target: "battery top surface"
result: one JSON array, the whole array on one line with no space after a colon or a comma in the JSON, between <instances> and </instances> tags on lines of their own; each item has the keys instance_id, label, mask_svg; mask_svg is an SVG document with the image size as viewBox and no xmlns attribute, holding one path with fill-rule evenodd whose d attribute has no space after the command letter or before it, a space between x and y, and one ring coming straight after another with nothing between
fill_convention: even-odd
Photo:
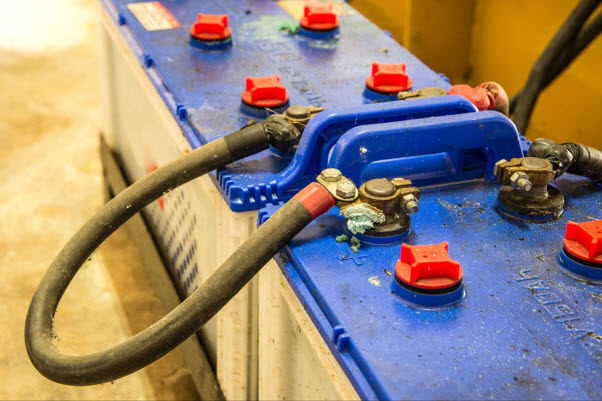
<instances>
[{"instance_id":1,"label":"battery top surface","mask_svg":"<svg viewBox=\"0 0 602 401\"><path fill-rule=\"evenodd\" d=\"M281 85L287 89L290 105L307 105L339 109L378 102L396 100L395 93L383 94L366 89L367 78L378 72L382 76L404 69L399 65L405 64L405 72L410 79L412 90L428 87L450 88L448 80L430 69L388 35L344 2L334 2L333 12L337 14L339 25L336 31L328 33L312 32L299 28L299 20L303 15L305 3L297 0L283 1L184 1L142 2L103 0L103 5L177 121L189 143L194 148L240 129L251 119L262 120L266 113L244 105L242 98L248 77L279 76ZM211 174L233 211L258 210L266 204L286 200L276 189L279 174L289 166L291 159L268 149ZM230 30L229 44L212 49L201 48L192 45L191 28L200 14L226 16ZM374 69L373 63L384 65Z\"/></svg>"},{"instance_id":2,"label":"battery top surface","mask_svg":"<svg viewBox=\"0 0 602 401\"><path fill-rule=\"evenodd\" d=\"M277 259L289 281L326 341L363 398L390 399L599 399L602 392L601 370L602 352L600 313L602 292L600 285L569 274L558 262L568 221L582 222L602 219L602 186L588 179L565 175L554 183L565 195L565 214L557 221L537 224L508 217L497 206L498 184L468 184L422 192L420 210L412 216L411 234L404 239L387 245L372 245L362 240L356 254L350 241L337 242L336 237L342 234L351 237L337 208L318 218L292 241ZM456 305L444 308L425 308L408 302L397 293L395 274L402 244L433 245L448 241L450 257L462 265L465 296ZM259 213L263 221L278 207L270 206Z\"/></svg>"}]
</instances>

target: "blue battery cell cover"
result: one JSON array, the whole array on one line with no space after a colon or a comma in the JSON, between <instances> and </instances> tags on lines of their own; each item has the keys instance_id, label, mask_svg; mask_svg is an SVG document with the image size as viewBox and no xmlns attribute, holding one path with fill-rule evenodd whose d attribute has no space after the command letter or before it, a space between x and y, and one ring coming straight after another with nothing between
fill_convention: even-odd
<instances>
[{"instance_id":1,"label":"blue battery cell cover","mask_svg":"<svg viewBox=\"0 0 602 401\"><path fill-rule=\"evenodd\" d=\"M333 353L364 399L599 399L602 395L602 358L601 287L585 278L567 274L560 261L567 221L602 220L602 185L587 179L567 175L554 183L565 194L565 212L560 220L539 225L505 216L497 207L498 183L478 183L422 191L419 213L412 215L411 235L393 244L376 246L363 241L355 254L349 241L340 243L334 238L346 232L345 221L336 207L316 220L293 240L276 258L291 285ZM401 244L420 245L438 244L448 241L450 257L462 265L465 295L455 306L440 309L424 308L410 304L395 292L395 269L400 256ZM260 211L260 222L269 217L279 206L270 206Z\"/></svg>"}]
</instances>

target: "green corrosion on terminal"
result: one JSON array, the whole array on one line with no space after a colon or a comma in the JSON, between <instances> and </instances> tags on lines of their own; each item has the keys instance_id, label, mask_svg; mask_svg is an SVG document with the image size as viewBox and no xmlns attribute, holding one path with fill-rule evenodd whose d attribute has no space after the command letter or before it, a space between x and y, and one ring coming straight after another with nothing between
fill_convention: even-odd
<instances>
[{"instance_id":1,"label":"green corrosion on terminal","mask_svg":"<svg viewBox=\"0 0 602 401\"><path fill-rule=\"evenodd\" d=\"M361 246L361 241L354 236L352 238L351 236L351 241L350 241L352 245L351 248L353 252L357 254L358 252L358 250Z\"/></svg>"},{"instance_id":2,"label":"green corrosion on terminal","mask_svg":"<svg viewBox=\"0 0 602 401\"><path fill-rule=\"evenodd\" d=\"M295 24L293 24L289 22L285 22L281 24L278 29L281 31L285 31L291 34L296 34L299 28L299 26Z\"/></svg>"},{"instance_id":3,"label":"green corrosion on terminal","mask_svg":"<svg viewBox=\"0 0 602 401\"><path fill-rule=\"evenodd\" d=\"M380 224L385 222L386 218L383 212L375 207L365 203L359 203L344 208L339 212L346 218L348 229L354 234L363 234L367 230L373 227L375 223Z\"/></svg>"},{"instance_id":4,"label":"green corrosion on terminal","mask_svg":"<svg viewBox=\"0 0 602 401\"><path fill-rule=\"evenodd\" d=\"M347 241L349 239L347 235L343 234L340 235L336 237L336 241L340 243L343 242Z\"/></svg>"}]
</instances>

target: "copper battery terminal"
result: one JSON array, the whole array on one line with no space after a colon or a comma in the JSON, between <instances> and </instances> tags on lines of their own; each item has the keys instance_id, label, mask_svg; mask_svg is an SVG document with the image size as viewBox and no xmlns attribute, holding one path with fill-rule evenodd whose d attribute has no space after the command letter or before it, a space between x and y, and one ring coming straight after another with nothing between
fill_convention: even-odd
<instances>
[{"instance_id":1,"label":"copper battery terminal","mask_svg":"<svg viewBox=\"0 0 602 401\"><path fill-rule=\"evenodd\" d=\"M384 178L370 180L363 184L358 189L352 181L342 175L341 171L330 168L325 170L317 177L317 181L325 187L335 199L341 214L347 219L347 228L354 234L363 234L380 237L397 235L406 231L410 228L411 220L409 215L418 212L420 193L419 189L413 186L411 181L403 178L395 178L391 180Z\"/></svg>"},{"instance_id":2,"label":"copper battery terminal","mask_svg":"<svg viewBox=\"0 0 602 401\"><path fill-rule=\"evenodd\" d=\"M494 172L498 179L503 185L500 189L498 198L502 205L508 208L513 216L531 220L548 220L557 218L563 213L564 197L558 189L549 185L557 174L552 164L544 159L533 157L525 157L523 158L515 158L508 161L503 159L497 162L494 168Z\"/></svg>"},{"instance_id":3,"label":"copper battery terminal","mask_svg":"<svg viewBox=\"0 0 602 401\"><path fill-rule=\"evenodd\" d=\"M321 107L310 106L296 105L292 105L285 111L283 115L302 133L309 122L312 118L320 112L325 109Z\"/></svg>"}]
</instances>

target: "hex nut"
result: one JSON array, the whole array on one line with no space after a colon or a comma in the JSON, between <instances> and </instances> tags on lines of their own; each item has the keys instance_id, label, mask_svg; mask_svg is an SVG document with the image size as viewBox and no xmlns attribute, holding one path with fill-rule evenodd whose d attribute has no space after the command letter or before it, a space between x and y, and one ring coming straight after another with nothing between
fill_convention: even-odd
<instances>
[{"instance_id":1,"label":"hex nut","mask_svg":"<svg viewBox=\"0 0 602 401\"><path fill-rule=\"evenodd\" d=\"M342 178L342 174L340 170L333 168L327 168L321 172L321 178L326 182L334 182L338 181Z\"/></svg>"},{"instance_id":2,"label":"hex nut","mask_svg":"<svg viewBox=\"0 0 602 401\"><path fill-rule=\"evenodd\" d=\"M342 198L351 198L355 196L356 188L356 187L353 182L349 181L345 181L337 184L336 191L336 195Z\"/></svg>"},{"instance_id":3,"label":"hex nut","mask_svg":"<svg viewBox=\"0 0 602 401\"><path fill-rule=\"evenodd\" d=\"M520 172L516 172L511 175L509 181L510 179L511 185L512 183L514 187L515 182L518 181L519 177L520 179L522 175L526 175L526 173Z\"/></svg>"},{"instance_id":4,"label":"hex nut","mask_svg":"<svg viewBox=\"0 0 602 401\"><path fill-rule=\"evenodd\" d=\"M518 171L511 175L510 180L511 185L514 189L527 192L531 190L533 185L530 181L529 177L526 173Z\"/></svg>"},{"instance_id":5,"label":"hex nut","mask_svg":"<svg viewBox=\"0 0 602 401\"><path fill-rule=\"evenodd\" d=\"M401 205L405 211L411 214L416 214L414 213L418 212L419 206L419 202L417 198L413 195L409 194L402 197Z\"/></svg>"}]
</instances>

